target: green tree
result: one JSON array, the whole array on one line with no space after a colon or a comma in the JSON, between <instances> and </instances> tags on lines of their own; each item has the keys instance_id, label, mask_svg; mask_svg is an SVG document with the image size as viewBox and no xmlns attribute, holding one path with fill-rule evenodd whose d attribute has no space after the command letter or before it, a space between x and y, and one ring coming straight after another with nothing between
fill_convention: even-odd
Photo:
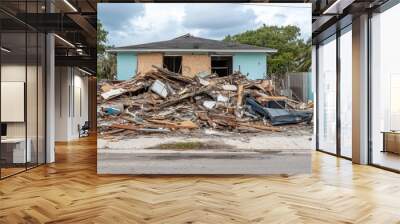
<instances>
[{"instance_id":1,"label":"green tree","mask_svg":"<svg viewBox=\"0 0 400 224\"><path fill-rule=\"evenodd\" d=\"M116 78L116 64L117 66L116 56L113 54L106 53L105 56L101 57L98 57L97 62L97 72L98 70L97 77L100 79L115 80Z\"/></svg>"},{"instance_id":2,"label":"green tree","mask_svg":"<svg viewBox=\"0 0 400 224\"><path fill-rule=\"evenodd\" d=\"M300 28L291 25L285 26L266 26L265 24L257 30L248 31L233 36L229 35L225 37L224 41L238 42L239 43L271 48L279 50L277 51L279 52L271 54L268 58L268 74L273 74L280 75L289 72L300 72L309 71L311 64L311 41L304 41L301 37Z\"/></svg>"},{"instance_id":3,"label":"green tree","mask_svg":"<svg viewBox=\"0 0 400 224\"><path fill-rule=\"evenodd\" d=\"M116 77L116 58L114 54L106 53L106 49L112 47L107 45L107 41L108 41L107 37L108 33L104 28L100 21L98 19L97 22L97 75L98 79L103 79L114 80Z\"/></svg>"},{"instance_id":4,"label":"green tree","mask_svg":"<svg viewBox=\"0 0 400 224\"><path fill-rule=\"evenodd\" d=\"M105 53L105 49L107 48L106 44L107 42L107 38L108 32L104 29L102 24L99 19L98 21L97 19L97 55L103 56Z\"/></svg>"},{"instance_id":5,"label":"green tree","mask_svg":"<svg viewBox=\"0 0 400 224\"><path fill-rule=\"evenodd\" d=\"M312 46L312 41L310 38L304 46L302 46L303 49L300 54L298 59L297 60L299 63L298 68L297 70L301 72L302 71L310 71L312 64L312 51L311 44Z\"/></svg>"}]
</instances>

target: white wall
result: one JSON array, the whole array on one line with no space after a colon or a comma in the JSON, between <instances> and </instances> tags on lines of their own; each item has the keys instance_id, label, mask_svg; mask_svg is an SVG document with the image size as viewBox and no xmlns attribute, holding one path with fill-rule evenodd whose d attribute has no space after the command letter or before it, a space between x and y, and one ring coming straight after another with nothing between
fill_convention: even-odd
<instances>
[{"instance_id":1,"label":"white wall","mask_svg":"<svg viewBox=\"0 0 400 224\"><path fill-rule=\"evenodd\" d=\"M28 133L28 138L30 133L29 130L36 130L36 122L37 118L36 109L37 105L36 90L36 80L31 77L32 73L36 75L36 66L29 66L14 64L6 64L1 66L1 81L8 82L22 82L26 83L25 77L27 70L28 74L27 102L27 109ZM10 137L25 137L25 130L26 122L7 122L7 135ZM2 108L2 110L6 110L8 108ZM36 138L36 131L35 136Z\"/></svg>"},{"instance_id":2,"label":"white wall","mask_svg":"<svg viewBox=\"0 0 400 224\"><path fill-rule=\"evenodd\" d=\"M25 65L2 65L1 68L1 80L4 81L16 81L25 82L25 76L26 72L25 69L26 69ZM25 122L10 122L8 123L7 124L7 137L25 137ZM2 108L0 109L4 110L7 108Z\"/></svg>"},{"instance_id":3,"label":"white wall","mask_svg":"<svg viewBox=\"0 0 400 224\"><path fill-rule=\"evenodd\" d=\"M25 134L29 140L32 156L32 162L36 162L37 157L39 159L38 163L44 163L45 144L44 139L45 132L44 128L45 124L44 115L44 86L42 68L34 66L22 64L3 64L1 67L1 82L24 82L26 85L26 108L25 105L20 108L21 112L27 115L26 120L19 122L7 122L7 137L12 138L24 138ZM8 113L14 113L8 108L2 107L1 110ZM22 90L21 94L24 94L24 90ZM8 96L2 95L2 98Z\"/></svg>"},{"instance_id":4,"label":"white wall","mask_svg":"<svg viewBox=\"0 0 400 224\"><path fill-rule=\"evenodd\" d=\"M80 75L83 73L79 73L79 75L74 74L74 84L73 82L74 89L74 93L73 91L74 96L71 96L74 100L73 104L74 106L71 111L72 111L72 118L71 123L72 131L71 129L72 138L76 138L79 137L78 126L79 125L83 126L82 125L86 122L84 121L88 121L88 78ZM75 72L77 71L76 69Z\"/></svg>"},{"instance_id":5,"label":"white wall","mask_svg":"<svg viewBox=\"0 0 400 224\"><path fill-rule=\"evenodd\" d=\"M88 119L88 78L81 72L78 69L70 67L56 67L55 98L55 125L56 129L55 138L56 141L70 141L79 138L78 125L83 125Z\"/></svg>"},{"instance_id":6,"label":"white wall","mask_svg":"<svg viewBox=\"0 0 400 224\"><path fill-rule=\"evenodd\" d=\"M68 102L69 98L68 94L69 82L70 77L69 76L69 71L68 67L56 67L55 70L55 141L66 141L68 138L69 127L68 122L69 113L68 109L69 105Z\"/></svg>"}]
</instances>

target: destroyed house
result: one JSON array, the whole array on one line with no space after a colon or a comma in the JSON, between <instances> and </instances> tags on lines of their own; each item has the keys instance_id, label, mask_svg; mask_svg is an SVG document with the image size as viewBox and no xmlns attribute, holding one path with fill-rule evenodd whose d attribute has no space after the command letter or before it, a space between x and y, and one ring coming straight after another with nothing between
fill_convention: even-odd
<instances>
[{"instance_id":1,"label":"destroyed house","mask_svg":"<svg viewBox=\"0 0 400 224\"><path fill-rule=\"evenodd\" d=\"M131 78L139 73L143 74L153 69L153 65L166 68L171 71L186 76L192 77L198 74L204 73L206 74L215 73L222 77L231 74L236 71L240 71L244 75L253 80L266 78L267 74L267 55L278 51L274 49L250 45L202 38L187 34L170 40L136 45L112 48L107 51L117 55L117 79L124 80Z\"/></svg>"}]
</instances>

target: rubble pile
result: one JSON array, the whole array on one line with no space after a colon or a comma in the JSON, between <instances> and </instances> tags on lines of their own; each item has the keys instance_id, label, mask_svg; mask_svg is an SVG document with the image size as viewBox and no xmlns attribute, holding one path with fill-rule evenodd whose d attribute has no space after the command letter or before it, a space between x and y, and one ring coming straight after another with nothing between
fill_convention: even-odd
<instances>
[{"instance_id":1,"label":"rubble pile","mask_svg":"<svg viewBox=\"0 0 400 224\"><path fill-rule=\"evenodd\" d=\"M180 75L159 67L153 66L154 70L145 74L139 74L133 79L121 82L110 82L104 81L99 83L98 96L98 123L99 133L106 134L112 134L122 132L126 132L134 134L153 133L204 131L209 134L226 131L243 133L267 131L278 132L282 130L280 125L295 124L312 121L312 104L301 103L275 94L274 86L270 80L250 80L240 73L234 73L228 76L220 77L215 74L199 74L193 78Z\"/></svg>"}]
</instances>

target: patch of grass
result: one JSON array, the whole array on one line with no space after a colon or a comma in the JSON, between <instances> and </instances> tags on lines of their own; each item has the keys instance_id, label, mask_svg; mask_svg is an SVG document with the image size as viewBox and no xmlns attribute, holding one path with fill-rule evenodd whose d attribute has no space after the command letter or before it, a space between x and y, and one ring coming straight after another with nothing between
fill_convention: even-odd
<instances>
[{"instance_id":1,"label":"patch of grass","mask_svg":"<svg viewBox=\"0 0 400 224\"><path fill-rule=\"evenodd\" d=\"M161 144L157 146L151 148L166 149L175 149L179 150L192 149L200 149L204 147L204 143L200 142L178 142L174 143L169 143Z\"/></svg>"}]
</instances>

